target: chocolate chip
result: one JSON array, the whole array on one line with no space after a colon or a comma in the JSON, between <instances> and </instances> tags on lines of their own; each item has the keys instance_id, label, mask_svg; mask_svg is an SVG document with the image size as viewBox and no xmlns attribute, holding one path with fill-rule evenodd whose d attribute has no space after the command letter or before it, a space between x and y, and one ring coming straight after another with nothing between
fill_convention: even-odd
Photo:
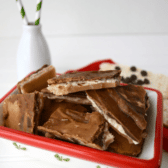
<instances>
[{"instance_id":1,"label":"chocolate chip","mask_svg":"<svg viewBox=\"0 0 168 168\"><path fill-rule=\"evenodd\" d=\"M144 84L150 84L150 82L146 77L144 80Z\"/></svg>"},{"instance_id":2,"label":"chocolate chip","mask_svg":"<svg viewBox=\"0 0 168 168\"><path fill-rule=\"evenodd\" d=\"M125 80L123 76L121 77L121 81L124 81Z\"/></svg>"},{"instance_id":3,"label":"chocolate chip","mask_svg":"<svg viewBox=\"0 0 168 168\"><path fill-rule=\"evenodd\" d=\"M136 71L137 70L135 66L131 66L133 67L130 67L131 72L132 71Z\"/></svg>"},{"instance_id":4,"label":"chocolate chip","mask_svg":"<svg viewBox=\"0 0 168 168\"><path fill-rule=\"evenodd\" d=\"M126 83L130 83L131 81L129 77L126 77L124 81Z\"/></svg>"},{"instance_id":5,"label":"chocolate chip","mask_svg":"<svg viewBox=\"0 0 168 168\"><path fill-rule=\"evenodd\" d=\"M142 70L141 73L142 76L147 76L147 72L144 70Z\"/></svg>"},{"instance_id":6,"label":"chocolate chip","mask_svg":"<svg viewBox=\"0 0 168 168\"><path fill-rule=\"evenodd\" d=\"M141 80L137 80L137 83L138 85L142 85L144 82Z\"/></svg>"},{"instance_id":7,"label":"chocolate chip","mask_svg":"<svg viewBox=\"0 0 168 168\"><path fill-rule=\"evenodd\" d=\"M116 66L115 68L116 70L120 70L122 69L118 66Z\"/></svg>"},{"instance_id":8,"label":"chocolate chip","mask_svg":"<svg viewBox=\"0 0 168 168\"><path fill-rule=\"evenodd\" d=\"M137 78L137 76L133 74L134 75L131 75L130 79L132 80L130 81L135 81Z\"/></svg>"}]
</instances>

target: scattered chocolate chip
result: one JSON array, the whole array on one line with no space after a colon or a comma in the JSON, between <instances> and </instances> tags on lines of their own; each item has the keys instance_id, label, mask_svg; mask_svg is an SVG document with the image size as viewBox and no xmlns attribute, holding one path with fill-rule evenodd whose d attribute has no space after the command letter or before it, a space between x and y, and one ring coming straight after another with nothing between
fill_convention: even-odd
<instances>
[{"instance_id":1,"label":"scattered chocolate chip","mask_svg":"<svg viewBox=\"0 0 168 168\"><path fill-rule=\"evenodd\" d=\"M131 81L129 77L126 77L124 81L126 83L130 83Z\"/></svg>"},{"instance_id":2,"label":"scattered chocolate chip","mask_svg":"<svg viewBox=\"0 0 168 168\"><path fill-rule=\"evenodd\" d=\"M137 83L138 85L142 85L144 82L141 80L137 80Z\"/></svg>"},{"instance_id":3,"label":"scattered chocolate chip","mask_svg":"<svg viewBox=\"0 0 168 168\"><path fill-rule=\"evenodd\" d=\"M131 71L136 71L137 70L135 66L131 66L133 67L130 67Z\"/></svg>"},{"instance_id":4,"label":"scattered chocolate chip","mask_svg":"<svg viewBox=\"0 0 168 168\"><path fill-rule=\"evenodd\" d=\"M146 77L144 80L144 84L150 84L150 82Z\"/></svg>"},{"instance_id":5,"label":"scattered chocolate chip","mask_svg":"<svg viewBox=\"0 0 168 168\"><path fill-rule=\"evenodd\" d=\"M141 73L142 76L147 76L147 72L144 70L142 70Z\"/></svg>"},{"instance_id":6,"label":"scattered chocolate chip","mask_svg":"<svg viewBox=\"0 0 168 168\"><path fill-rule=\"evenodd\" d=\"M118 66L116 66L115 68L116 70L120 70L122 69Z\"/></svg>"},{"instance_id":7,"label":"scattered chocolate chip","mask_svg":"<svg viewBox=\"0 0 168 168\"><path fill-rule=\"evenodd\" d=\"M133 74L134 75L131 75L130 79L132 80L130 81L135 81L137 78L137 76Z\"/></svg>"},{"instance_id":8,"label":"scattered chocolate chip","mask_svg":"<svg viewBox=\"0 0 168 168\"><path fill-rule=\"evenodd\" d=\"M121 77L121 81L124 81L125 80L123 76Z\"/></svg>"}]
</instances>

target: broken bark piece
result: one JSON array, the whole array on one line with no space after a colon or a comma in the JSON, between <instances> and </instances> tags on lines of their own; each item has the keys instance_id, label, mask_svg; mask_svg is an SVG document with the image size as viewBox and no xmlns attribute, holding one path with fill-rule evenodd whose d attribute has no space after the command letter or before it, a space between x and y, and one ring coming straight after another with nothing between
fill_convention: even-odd
<instances>
[{"instance_id":1,"label":"broken bark piece","mask_svg":"<svg viewBox=\"0 0 168 168\"><path fill-rule=\"evenodd\" d=\"M141 153L143 144L144 141L142 141L138 144L137 145L133 144L130 144L128 140L126 140L128 139L119 134L114 129L110 129L110 132L114 135L115 139L114 137L114 142L110 144L107 150L107 151L112 152L113 152L126 155L131 156L137 156Z\"/></svg>"},{"instance_id":2,"label":"broken bark piece","mask_svg":"<svg viewBox=\"0 0 168 168\"><path fill-rule=\"evenodd\" d=\"M86 105L91 105L91 102L87 99L86 94L83 90L83 93L82 91L80 92L70 93L67 95L57 96L49 91L47 88L42 89L41 91L45 97L47 97L49 99L54 99L59 101L63 101L71 103L81 104Z\"/></svg>"},{"instance_id":3,"label":"broken bark piece","mask_svg":"<svg viewBox=\"0 0 168 168\"><path fill-rule=\"evenodd\" d=\"M48 137L53 137L52 135L56 136L55 137L75 143L102 150L106 150L110 143L113 142L113 136L109 131L108 129L109 127L103 116L101 115L97 112L87 113L81 109L78 108L78 111L74 110L75 109L64 105L68 103L59 103L59 107L55 109L55 110L51 115L48 121L43 124L42 126L38 126L38 130L48 134L45 135L51 135Z\"/></svg>"},{"instance_id":4,"label":"broken bark piece","mask_svg":"<svg viewBox=\"0 0 168 168\"><path fill-rule=\"evenodd\" d=\"M143 115L137 112L134 107L133 104L129 103L119 95L119 93L116 88L112 88L108 89L92 90L86 91L88 99L92 102L92 104L99 113L103 115L113 129L114 129L120 134L126 138L128 139L129 143L139 144L143 139L146 135L146 121ZM128 88L124 86L123 86L118 86L126 89ZM141 96L138 93L137 96ZM135 98L137 97L134 94ZM130 86L133 87L135 86Z\"/></svg>"},{"instance_id":5,"label":"broken bark piece","mask_svg":"<svg viewBox=\"0 0 168 168\"><path fill-rule=\"evenodd\" d=\"M49 86L47 88L49 91L56 95L66 95L70 93L88 90L95 89L107 88L111 87L115 87L119 85L120 83L120 75L121 71L119 70L113 70L111 71L93 71L77 72L69 73L58 76L48 80L48 82Z\"/></svg>"},{"instance_id":6,"label":"broken bark piece","mask_svg":"<svg viewBox=\"0 0 168 168\"><path fill-rule=\"evenodd\" d=\"M18 81L17 87L20 93L30 93L35 91L39 91L44 88L48 86L47 80L56 76L56 72L54 67L51 65L45 65L39 69L34 73L29 76L24 78L24 79L19 82Z\"/></svg>"},{"instance_id":7,"label":"broken bark piece","mask_svg":"<svg viewBox=\"0 0 168 168\"><path fill-rule=\"evenodd\" d=\"M34 93L20 94L10 96L6 99L5 100L3 104L3 110L4 126L21 131L23 131L29 133L37 133L37 127L39 123L39 121L40 115L44 105L43 96L41 93L35 92Z\"/></svg>"}]
</instances>

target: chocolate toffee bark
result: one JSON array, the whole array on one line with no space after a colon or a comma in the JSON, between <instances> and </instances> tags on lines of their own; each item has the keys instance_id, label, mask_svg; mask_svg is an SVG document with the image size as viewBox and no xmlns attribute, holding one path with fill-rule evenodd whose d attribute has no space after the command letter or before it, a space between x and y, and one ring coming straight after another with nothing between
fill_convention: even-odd
<instances>
[{"instance_id":1,"label":"chocolate toffee bark","mask_svg":"<svg viewBox=\"0 0 168 168\"><path fill-rule=\"evenodd\" d=\"M35 92L33 93L21 94L13 95L9 97L4 101L3 105L3 109L4 125L7 127L21 131L23 131L29 133L37 133L37 126L39 123L39 118L44 105L43 96L41 93Z\"/></svg>"},{"instance_id":2,"label":"chocolate toffee bark","mask_svg":"<svg viewBox=\"0 0 168 168\"><path fill-rule=\"evenodd\" d=\"M107 150L110 152L113 152L126 155L131 156L137 156L141 153L142 149L142 146L144 141L141 141L138 145L132 144L130 144L128 140L124 137L117 133L118 132L113 129L110 129L110 131L114 136L115 138L113 139L115 139L113 143L110 144Z\"/></svg>"},{"instance_id":3,"label":"chocolate toffee bark","mask_svg":"<svg viewBox=\"0 0 168 168\"><path fill-rule=\"evenodd\" d=\"M130 116L134 121L138 127L142 130L146 129L147 123L146 119L145 118L146 112L149 106L148 98L146 92L142 86L128 85L126 86L119 86L114 89L108 89L109 92L112 96L113 94L113 99L117 102L120 109L124 113Z\"/></svg>"},{"instance_id":4,"label":"chocolate toffee bark","mask_svg":"<svg viewBox=\"0 0 168 168\"><path fill-rule=\"evenodd\" d=\"M4 126L3 113L0 112L0 126Z\"/></svg>"},{"instance_id":5,"label":"chocolate toffee bark","mask_svg":"<svg viewBox=\"0 0 168 168\"><path fill-rule=\"evenodd\" d=\"M104 119L104 117L97 112L90 113L86 113L84 109L83 108L79 109L80 104L79 106L78 104L78 111L74 110L74 108L71 104L67 106L68 103L59 103L59 105L51 115L48 121L43 124L45 125L41 126L38 126L38 130L46 133L46 136L49 137L53 138L55 137L72 142L102 150L106 150L110 143L113 142L113 136L109 131L108 129L109 127L107 123Z\"/></svg>"},{"instance_id":6,"label":"chocolate toffee bark","mask_svg":"<svg viewBox=\"0 0 168 168\"><path fill-rule=\"evenodd\" d=\"M125 100L126 100L128 104L132 106L136 112L140 114L139 115L143 116L143 117L148 114L146 114L146 113L150 105L149 106L149 102L147 94L145 90L142 86L141 86L130 85L132 84L124 86L119 86L115 88L115 89L120 96Z\"/></svg>"},{"instance_id":7,"label":"chocolate toffee bark","mask_svg":"<svg viewBox=\"0 0 168 168\"><path fill-rule=\"evenodd\" d=\"M77 92L86 90L95 89L107 88L111 87L115 87L119 85L120 83L120 75L121 71L117 70L113 70L109 71L90 71L80 72L76 72L60 75L59 77L55 77L51 79L47 80L49 85L47 89L51 92L56 95L65 95L69 93Z\"/></svg>"},{"instance_id":8,"label":"chocolate toffee bark","mask_svg":"<svg viewBox=\"0 0 168 168\"><path fill-rule=\"evenodd\" d=\"M34 90L39 91L44 88L48 86L47 80L56 76L56 72L54 67L52 65L48 66L49 65L44 65L43 67L38 70L34 73L29 76L24 78L22 81L18 82L17 87L20 93L30 93L36 91Z\"/></svg>"},{"instance_id":9,"label":"chocolate toffee bark","mask_svg":"<svg viewBox=\"0 0 168 168\"><path fill-rule=\"evenodd\" d=\"M129 143L139 144L143 139L146 135L145 128L146 130L146 121L143 112L141 113L140 114L137 110L139 106L142 107L141 103L143 102L138 101L138 97L142 95L140 93L142 88L139 89L137 94L135 96L134 92L130 92L129 94L133 94L132 97L133 95L136 101L137 99L137 103L135 106L135 103L131 104L132 103L126 100L130 100L129 96L125 94L125 96L128 96L127 99L123 98L120 93L120 88L118 89L114 88L97 90L92 90L86 91L88 99L92 102L92 104L95 108L98 111L103 115L108 122L117 132L123 136L128 139ZM145 100L144 105L145 110L147 110L147 103ZM128 87L123 86L118 86L125 89L127 89ZM130 87L137 87L132 85L131 85Z\"/></svg>"},{"instance_id":10,"label":"chocolate toffee bark","mask_svg":"<svg viewBox=\"0 0 168 168\"><path fill-rule=\"evenodd\" d=\"M53 99L49 99L46 97L44 97L44 105L43 109L41 113L40 121L39 125L41 126L46 122L47 122L53 112L57 110L60 106L66 109L71 109L75 111L81 111L87 113L88 109L83 106L78 104L72 103L68 103L63 101L61 102L56 101L58 100Z\"/></svg>"},{"instance_id":11,"label":"chocolate toffee bark","mask_svg":"<svg viewBox=\"0 0 168 168\"><path fill-rule=\"evenodd\" d=\"M42 89L41 91L45 97L48 97L48 99L55 99L59 101L62 101L60 100L67 102L86 105L91 105L91 102L87 99L86 94L86 92L82 91L84 92L80 91L82 92L69 93L68 95L57 96L49 91L47 88Z\"/></svg>"}]
</instances>

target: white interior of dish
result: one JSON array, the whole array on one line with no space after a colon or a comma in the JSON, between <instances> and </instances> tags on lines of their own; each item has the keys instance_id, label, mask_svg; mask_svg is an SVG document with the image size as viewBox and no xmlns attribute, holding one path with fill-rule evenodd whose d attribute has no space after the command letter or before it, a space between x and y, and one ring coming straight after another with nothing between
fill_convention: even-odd
<instances>
[{"instance_id":1,"label":"white interior of dish","mask_svg":"<svg viewBox=\"0 0 168 168\"><path fill-rule=\"evenodd\" d=\"M148 135L147 138L145 140L142 150L142 151L138 158L148 160L153 158L154 156L154 146L155 132L155 128L157 112L157 93L153 91L147 90L147 93L149 97L150 107L148 110L147 115L147 123L148 121L147 130ZM32 153L36 153L38 149L41 154L40 149L32 147L35 151ZM0 115L2 112L2 102L0 105ZM17 94L17 89L11 94ZM11 142L6 141L6 142L11 143ZM40 157L39 153L38 155L36 155ZM47 154L49 151L47 152L46 150ZM1 142L1 137L0 140Z\"/></svg>"},{"instance_id":2,"label":"white interior of dish","mask_svg":"<svg viewBox=\"0 0 168 168\"><path fill-rule=\"evenodd\" d=\"M147 124L148 122L147 129L147 134L148 132L147 138L146 138L143 146L142 151L138 158L143 159L144 159L148 160L153 158L154 156L154 147L155 131L156 120L157 112L157 93L153 91L147 90L146 89L149 99L150 107L147 112Z\"/></svg>"}]
</instances>

